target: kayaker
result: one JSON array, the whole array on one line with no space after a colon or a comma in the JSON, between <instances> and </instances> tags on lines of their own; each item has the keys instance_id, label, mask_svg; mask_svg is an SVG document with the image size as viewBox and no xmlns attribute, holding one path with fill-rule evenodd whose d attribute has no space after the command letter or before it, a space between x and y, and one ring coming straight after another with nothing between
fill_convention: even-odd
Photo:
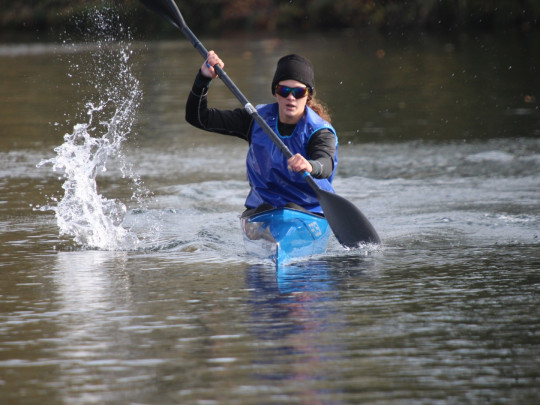
<instances>
[{"instance_id":1,"label":"kayaker","mask_svg":"<svg viewBox=\"0 0 540 405\"><path fill-rule=\"evenodd\" d=\"M279 61L271 85L271 91L276 99L275 103L257 106L257 111L276 133L292 152L294 156L287 160L249 113L243 108L232 110L223 110L207 107L207 94L211 81L217 77L214 67L218 63L223 69L224 63L215 52L209 51L207 59L202 65L196 77L186 105L186 120L195 127L208 131L238 137L248 141L250 145L246 160L247 168L247 175L251 190L245 202L246 210L244 214L262 211L276 207L285 207L302 208L314 213L323 214L315 193L298 172L305 170L314 177L322 189L333 192L332 182L337 166L337 150L338 142L336 132L330 123L331 119L325 107L315 99L315 89L314 72L311 62L302 56L293 54L282 57Z\"/></svg>"}]
</instances>

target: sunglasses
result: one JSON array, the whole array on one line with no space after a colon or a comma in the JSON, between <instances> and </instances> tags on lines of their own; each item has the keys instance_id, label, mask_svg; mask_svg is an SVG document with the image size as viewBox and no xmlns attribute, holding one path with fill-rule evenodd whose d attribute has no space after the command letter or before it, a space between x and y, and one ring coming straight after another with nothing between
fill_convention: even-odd
<instances>
[{"instance_id":1,"label":"sunglasses","mask_svg":"<svg viewBox=\"0 0 540 405\"><path fill-rule=\"evenodd\" d=\"M294 87L294 88L278 84L278 85L275 86L275 92L280 96L284 98L288 97L291 92L295 99L300 99L307 96L307 94L311 92L311 89L308 87Z\"/></svg>"}]
</instances>

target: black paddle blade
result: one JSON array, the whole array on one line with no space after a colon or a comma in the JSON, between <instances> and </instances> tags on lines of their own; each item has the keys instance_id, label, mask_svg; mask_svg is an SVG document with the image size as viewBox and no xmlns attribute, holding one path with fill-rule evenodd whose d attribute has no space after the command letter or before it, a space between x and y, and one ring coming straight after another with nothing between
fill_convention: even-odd
<instances>
[{"instance_id":1,"label":"black paddle blade","mask_svg":"<svg viewBox=\"0 0 540 405\"><path fill-rule=\"evenodd\" d=\"M381 241L377 233L372 225L369 221L356 206L344 198L336 194L319 189L317 195L325 216L339 243L348 248L356 248L362 243L373 243L380 244Z\"/></svg>"},{"instance_id":2,"label":"black paddle blade","mask_svg":"<svg viewBox=\"0 0 540 405\"><path fill-rule=\"evenodd\" d=\"M176 4L173 0L139 0L147 7L168 20L175 26L180 29L181 29L185 26L185 22Z\"/></svg>"}]
</instances>

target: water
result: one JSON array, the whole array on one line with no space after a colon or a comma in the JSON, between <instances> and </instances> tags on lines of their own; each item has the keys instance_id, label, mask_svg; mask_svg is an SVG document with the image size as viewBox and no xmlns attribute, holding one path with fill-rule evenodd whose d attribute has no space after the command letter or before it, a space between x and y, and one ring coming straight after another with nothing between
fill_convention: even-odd
<instances>
[{"instance_id":1,"label":"water","mask_svg":"<svg viewBox=\"0 0 540 405\"><path fill-rule=\"evenodd\" d=\"M183 106L201 57L184 41L138 42L124 33L120 37L100 36L81 44L5 44L0 46L0 184L0 243L0 402L12 404L129 404L243 404L278 403L335 404L470 403L535 404L539 398L539 336L540 124L536 48L538 37L472 37L440 41L426 37L409 41L378 37L358 38L344 34L313 38L251 40L247 38L203 41L224 56L227 72L253 103L271 101L267 85L278 56L301 48L316 63L318 95L330 105L340 137L340 168L335 184L338 193L358 205L374 225L384 242L382 249L345 251L332 239L327 254L276 271L272 265L247 256L243 249L238 218L247 192L244 164L246 146L242 141L198 132L183 122ZM213 83L212 103L231 108L238 104L219 83ZM78 167L82 171L65 173L64 169Z\"/></svg>"}]
</instances>

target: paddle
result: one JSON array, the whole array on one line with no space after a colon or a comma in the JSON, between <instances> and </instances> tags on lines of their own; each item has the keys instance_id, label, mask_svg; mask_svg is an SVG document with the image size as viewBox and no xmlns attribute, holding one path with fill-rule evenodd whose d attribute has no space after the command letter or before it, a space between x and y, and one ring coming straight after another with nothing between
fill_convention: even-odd
<instances>
[{"instance_id":1,"label":"paddle","mask_svg":"<svg viewBox=\"0 0 540 405\"><path fill-rule=\"evenodd\" d=\"M361 243L380 243L380 239L372 225L354 204L336 194L321 189L311 175L307 172L302 173L305 180L314 191L320 203L326 218L338 241L346 247L351 248L357 247ZM139 0L145 5L167 19L175 26L179 28L204 59L207 59L208 52L186 24L174 0ZM293 154L261 116L219 65L215 65L214 68L219 77L271 139L287 159L291 158Z\"/></svg>"}]
</instances>

